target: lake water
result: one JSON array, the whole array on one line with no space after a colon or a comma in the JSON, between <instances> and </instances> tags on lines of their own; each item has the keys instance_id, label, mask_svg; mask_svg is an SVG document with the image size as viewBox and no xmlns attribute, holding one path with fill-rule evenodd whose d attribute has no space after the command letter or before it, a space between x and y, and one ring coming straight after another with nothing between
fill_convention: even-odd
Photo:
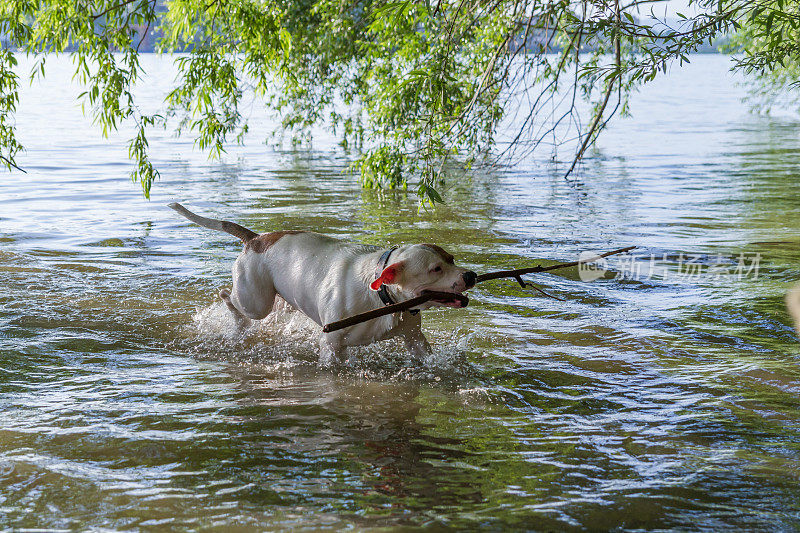
<instances>
[{"instance_id":1,"label":"lake water","mask_svg":"<svg viewBox=\"0 0 800 533\"><path fill-rule=\"evenodd\" d=\"M617 121L571 183L540 158L473 176L446 189L447 205L419 214L414 196L363 191L343 172L350 159L323 135L312 147L277 148L257 142L275 127L256 106L253 141L213 163L184 140L156 131L150 140L162 177L148 202L128 179L125 132L105 141L76 105L68 58L51 58L47 80L25 89L17 120L28 153L19 160L29 173L2 174L0 188L0 528L147 529L366 529L397 526L553 530L569 529L792 530L800 526L800 369L800 346L783 305L783 295L800 277L800 120L749 115L724 56L699 56L634 96L631 118ZM316 328L302 317L283 312L238 333L214 294L230 282L230 266L240 249L234 238L194 226L164 206L170 201L259 230L302 229L384 246L434 241L455 254L458 263L480 272L576 258L579 252L638 245L637 256L609 261L610 269L601 279L583 282L576 268L533 278L539 287L565 300L557 302L507 280L485 283L470 292L470 307L425 312L423 325L435 353L417 367L394 341L354 351L343 367L332 370L317 367ZM140 88L144 104L154 106L173 76L167 61L147 56L148 82Z\"/></svg>"}]
</instances>

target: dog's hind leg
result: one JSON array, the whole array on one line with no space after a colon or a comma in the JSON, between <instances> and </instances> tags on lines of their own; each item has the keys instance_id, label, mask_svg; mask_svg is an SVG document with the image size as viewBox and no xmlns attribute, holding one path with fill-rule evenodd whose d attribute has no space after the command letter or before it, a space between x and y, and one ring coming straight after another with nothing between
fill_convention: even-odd
<instances>
[{"instance_id":1,"label":"dog's hind leg","mask_svg":"<svg viewBox=\"0 0 800 533\"><path fill-rule=\"evenodd\" d=\"M218 294L225 304L233 316L239 326L246 327L250 325L250 319L244 315L235 307L230 298L231 294L230 290L226 289L221 289Z\"/></svg>"},{"instance_id":2,"label":"dog's hind leg","mask_svg":"<svg viewBox=\"0 0 800 533\"><path fill-rule=\"evenodd\" d=\"M277 293L271 278L268 273L249 265L240 257L234 264L232 271L233 275L233 289L229 294L226 303L233 313L255 320L260 320L264 318L272 311Z\"/></svg>"}]
</instances>

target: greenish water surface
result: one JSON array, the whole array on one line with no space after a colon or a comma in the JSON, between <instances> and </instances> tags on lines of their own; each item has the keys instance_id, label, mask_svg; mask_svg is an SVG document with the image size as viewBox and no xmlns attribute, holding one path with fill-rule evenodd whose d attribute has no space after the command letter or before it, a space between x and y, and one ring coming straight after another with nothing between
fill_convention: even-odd
<instances>
[{"instance_id":1,"label":"greenish water surface","mask_svg":"<svg viewBox=\"0 0 800 533\"><path fill-rule=\"evenodd\" d=\"M186 141L158 132L150 139L162 176L148 202L127 179L126 134L104 141L76 107L66 57L51 61L49 79L26 90L17 119L28 153L22 160L29 174L3 175L0 190L0 527L137 530L368 529L397 526L507 530L795 530L800 524L799 345L783 304L783 294L800 279L800 121L790 116L760 117L746 114L724 56L703 56L642 91L633 101L633 117L616 123L573 183L538 159L483 172L447 189L447 205L418 214L416 200L399 193L362 192L343 172L350 159L323 135L312 148L271 148L255 142L232 150L222 163L209 162ZM509 281L486 282L472 291L468 309L425 312L423 325L435 353L417 367L394 341L352 351L346 365L333 370L317 367L316 328L300 315L281 312L239 333L214 294L230 282L230 266L240 249L234 238L193 226L164 206L177 200L207 215L231 219L256 230L303 229L380 245L434 241L455 254L458 263L480 272L576 258L579 252L638 245L637 256L610 261L607 275L587 283L575 268L533 278L540 287L565 301L552 300ZM154 102L172 79L168 62L152 57L143 97ZM253 128L265 136L275 126L263 118Z\"/></svg>"}]
</instances>

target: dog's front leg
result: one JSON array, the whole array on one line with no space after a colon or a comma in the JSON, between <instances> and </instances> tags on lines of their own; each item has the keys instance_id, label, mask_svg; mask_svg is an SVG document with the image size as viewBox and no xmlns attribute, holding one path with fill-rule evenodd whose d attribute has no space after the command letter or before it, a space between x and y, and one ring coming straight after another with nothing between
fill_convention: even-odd
<instances>
[{"instance_id":1,"label":"dog's front leg","mask_svg":"<svg viewBox=\"0 0 800 533\"><path fill-rule=\"evenodd\" d=\"M420 360L432 352L431 346L422 332L420 330L418 334L414 336L406 335L405 338L405 344L407 349L414 358Z\"/></svg>"},{"instance_id":2,"label":"dog's front leg","mask_svg":"<svg viewBox=\"0 0 800 533\"><path fill-rule=\"evenodd\" d=\"M344 357L344 351L345 347L342 345L340 336L333 334L323 334L320 336L319 343L320 350L319 359L320 365L326 367L343 362Z\"/></svg>"},{"instance_id":3,"label":"dog's front leg","mask_svg":"<svg viewBox=\"0 0 800 533\"><path fill-rule=\"evenodd\" d=\"M421 314L412 315L408 312L404 312L401 317L401 323L402 333L404 337L406 348L415 359L421 360L432 352L431 347L421 329Z\"/></svg>"}]
</instances>

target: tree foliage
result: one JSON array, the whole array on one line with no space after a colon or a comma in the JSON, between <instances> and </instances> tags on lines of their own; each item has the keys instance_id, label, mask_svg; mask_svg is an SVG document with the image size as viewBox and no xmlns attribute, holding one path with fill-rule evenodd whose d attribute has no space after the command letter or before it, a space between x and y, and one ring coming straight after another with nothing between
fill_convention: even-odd
<instances>
[{"instance_id":1,"label":"tree foliage","mask_svg":"<svg viewBox=\"0 0 800 533\"><path fill-rule=\"evenodd\" d=\"M798 108L797 91L800 81L800 3L781 0L758 3L750 8L741 22L737 32L725 48L735 54L735 67L748 74L751 102L757 111L769 111L773 104L788 104Z\"/></svg>"},{"instance_id":2,"label":"tree foliage","mask_svg":"<svg viewBox=\"0 0 800 533\"><path fill-rule=\"evenodd\" d=\"M451 164L468 165L533 151L552 138L575 141L568 174L615 113L626 111L627 97L637 86L666 71L673 61L684 62L698 46L735 31L740 54L734 66L776 80L794 76L797 66L800 21L797 1L695 0L689 3L695 14L673 23L656 13L665 6L663 0L416 0L170 0L162 17L155 0L0 0L0 30L11 43L0 52L0 159L11 169L22 147L15 138L13 115L18 101L19 75L14 51L37 55L34 72L44 75L47 52L71 52L77 77L86 89L81 96L95 120L107 134L125 120L135 124L136 134L129 144L134 180L140 182L146 195L158 173L148 157L147 130L170 123L195 138L198 146L218 156L229 142L242 141L248 127L239 110L244 94L254 92L281 118L283 131L298 141L309 138L311 127L322 125L335 133L343 146L359 154L354 166L364 186L394 188L415 184L423 202L440 202L439 186ZM160 114L144 115L137 108L131 89L142 73L139 63L140 37L133 26L159 31L161 51L189 51L174 57L179 77ZM498 125L511 113L518 128L505 143L498 145ZM579 112L581 100L591 102L589 115Z\"/></svg>"}]
</instances>

